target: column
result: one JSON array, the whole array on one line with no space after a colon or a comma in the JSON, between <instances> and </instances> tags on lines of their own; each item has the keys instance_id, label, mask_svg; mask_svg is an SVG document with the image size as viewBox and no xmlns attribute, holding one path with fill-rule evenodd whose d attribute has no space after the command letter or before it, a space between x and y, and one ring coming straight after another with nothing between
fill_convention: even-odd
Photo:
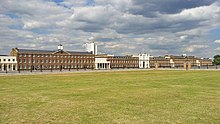
<instances>
[{"instance_id":1,"label":"column","mask_svg":"<svg viewBox=\"0 0 220 124\"><path fill-rule=\"evenodd\" d=\"M13 71L14 66L15 65L11 64L11 71Z\"/></svg>"},{"instance_id":2,"label":"column","mask_svg":"<svg viewBox=\"0 0 220 124\"><path fill-rule=\"evenodd\" d=\"M9 64L7 64L7 68L6 68L8 72L9 70Z\"/></svg>"},{"instance_id":3,"label":"column","mask_svg":"<svg viewBox=\"0 0 220 124\"><path fill-rule=\"evenodd\" d=\"M4 71L4 64L2 64L2 71Z\"/></svg>"},{"instance_id":4,"label":"column","mask_svg":"<svg viewBox=\"0 0 220 124\"><path fill-rule=\"evenodd\" d=\"M15 64L15 70L17 70L17 64Z\"/></svg>"}]
</instances>

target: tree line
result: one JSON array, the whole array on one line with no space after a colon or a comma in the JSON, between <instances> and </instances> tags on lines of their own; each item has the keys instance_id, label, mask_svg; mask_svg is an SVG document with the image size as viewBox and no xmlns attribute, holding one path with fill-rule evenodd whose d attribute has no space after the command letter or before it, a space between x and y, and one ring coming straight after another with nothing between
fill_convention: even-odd
<instances>
[{"instance_id":1,"label":"tree line","mask_svg":"<svg viewBox=\"0 0 220 124\"><path fill-rule=\"evenodd\" d=\"M216 55L215 54L213 63L216 65L220 65L220 55Z\"/></svg>"}]
</instances>

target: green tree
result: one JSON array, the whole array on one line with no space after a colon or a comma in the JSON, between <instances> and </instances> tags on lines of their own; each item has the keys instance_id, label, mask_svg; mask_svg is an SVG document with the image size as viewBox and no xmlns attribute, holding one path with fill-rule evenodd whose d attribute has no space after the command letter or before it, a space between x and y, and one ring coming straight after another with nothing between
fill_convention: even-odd
<instances>
[{"instance_id":1,"label":"green tree","mask_svg":"<svg viewBox=\"0 0 220 124\"><path fill-rule=\"evenodd\" d=\"M220 55L215 55L214 57L214 61L213 61L215 65L220 65Z\"/></svg>"}]
</instances>

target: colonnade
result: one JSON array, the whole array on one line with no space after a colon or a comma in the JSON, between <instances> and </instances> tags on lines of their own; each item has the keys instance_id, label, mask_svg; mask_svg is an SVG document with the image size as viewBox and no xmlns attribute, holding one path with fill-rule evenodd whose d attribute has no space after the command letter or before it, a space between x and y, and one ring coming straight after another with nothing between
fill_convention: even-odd
<instances>
[{"instance_id":1,"label":"colonnade","mask_svg":"<svg viewBox=\"0 0 220 124\"><path fill-rule=\"evenodd\" d=\"M97 63L96 68L97 69L110 69L110 63Z\"/></svg>"},{"instance_id":2,"label":"colonnade","mask_svg":"<svg viewBox=\"0 0 220 124\"><path fill-rule=\"evenodd\" d=\"M0 64L0 71L7 71L5 70L10 71L16 71L17 69L17 64Z\"/></svg>"}]
</instances>

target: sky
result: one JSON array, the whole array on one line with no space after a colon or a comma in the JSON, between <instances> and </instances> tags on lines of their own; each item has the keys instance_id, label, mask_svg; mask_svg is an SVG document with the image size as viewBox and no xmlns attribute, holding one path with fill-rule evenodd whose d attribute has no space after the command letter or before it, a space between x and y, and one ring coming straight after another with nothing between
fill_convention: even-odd
<instances>
[{"instance_id":1,"label":"sky","mask_svg":"<svg viewBox=\"0 0 220 124\"><path fill-rule=\"evenodd\" d=\"M119 55L134 55L145 52L154 56L165 55L180 55L184 54L210 58L217 54L220 54L220 0L1 0L0 5L0 54L9 54L12 48L38 49L41 50L57 50L57 45L61 44L64 46L64 50L71 51L84 51L83 45L91 38L95 40L98 46L98 52Z\"/></svg>"}]
</instances>

